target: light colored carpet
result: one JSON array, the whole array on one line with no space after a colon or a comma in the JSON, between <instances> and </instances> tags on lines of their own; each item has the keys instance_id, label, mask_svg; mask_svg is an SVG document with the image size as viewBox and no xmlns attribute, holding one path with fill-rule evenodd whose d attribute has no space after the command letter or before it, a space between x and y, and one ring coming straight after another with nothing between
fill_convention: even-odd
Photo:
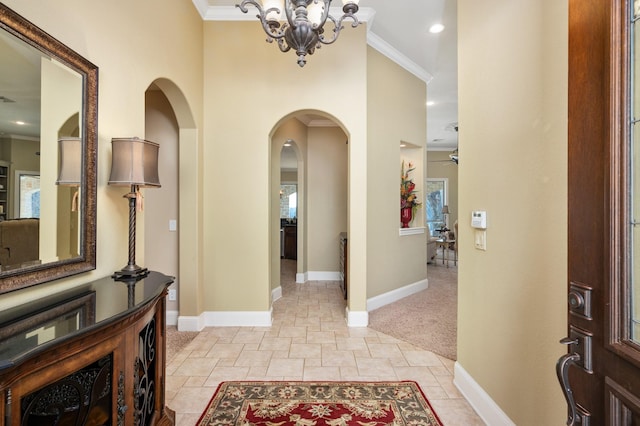
<instances>
[{"instance_id":1,"label":"light colored carpet","mask_svg":"<svg viewBox=\"0 0 640 426\"><path fill-rule=\"evenodd\" d=\"M448 268L440 264L428 264L427 275L429 282L429 288L410 296L370 312L369 317L369 326L376 330L408 342L423 349L431 351L452 360L456 360L457 346L457 268L452 265Z\"/></svg>"},{"instance_id":2,"label":"light colored carpet","mask_svg":"<svg viewBox=\"0 0 640 426\"><path fill-rule=\"evenodd\" d=\"M177 331L176 326L167 326L166 335L166 356L167 364L172 360L175 355L179 352L199 334L198 332L183 332Z\"/></svg>"},{"instance_id":3,"label":"light colored carpet","mask_svg":"<svg viewBox=\"0 0 640 426\"><path fill-rule=\"evenodd\" d=\"M430 288L373 311L369 313L369 327L438 354L452 360L456 360L457 318L457 268L452 265L447 268L441 264L429 264L427 273ZM199 334L195 332L178 332L175 326L167 326L167 361L171 360L179 351ZM295 268L296 262L292 260L283 260L281 271L282 282L295 282Z\"/></svg>"}]
</instances>

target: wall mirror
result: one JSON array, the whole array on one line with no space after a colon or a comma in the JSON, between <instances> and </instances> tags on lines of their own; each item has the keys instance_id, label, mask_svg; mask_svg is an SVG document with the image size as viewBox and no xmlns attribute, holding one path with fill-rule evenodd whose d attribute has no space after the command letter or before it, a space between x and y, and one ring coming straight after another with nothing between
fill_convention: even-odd
<instances>
[{"instance_id":1,"label":"wall mirror","mask_svg":"<svg viewBox=\"0 0 640 426\"><path fill-rule=\"evenodd\" d=\"M97 88L98 70L96 66L12 10L0 3L0 113L0 294L95 269L97 124Z\"/></svg>"}]
</instances>

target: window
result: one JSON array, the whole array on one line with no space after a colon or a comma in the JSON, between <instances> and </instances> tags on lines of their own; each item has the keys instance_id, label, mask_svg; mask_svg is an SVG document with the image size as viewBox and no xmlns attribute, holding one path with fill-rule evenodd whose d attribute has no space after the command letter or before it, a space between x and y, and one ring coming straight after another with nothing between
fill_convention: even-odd
<instances>
[{"instance_id":1,"label":"window","mask_svg":"<svg viewBox=\"0 0 640 426\"><path fill-rule=\"evenodd\" d=\"M443 208L447 203L447 194L448 178L427 178L426 187L426 225L431 236L439 236L438 230L446 226L444 214L442 213Z\"/></svg>"},{"instance_id":2,"label":"window","mask_svg":"<svg viewBox=\"0 0 640 426\"><path fill-rule=\"evenodd\" d=\"M17 211L16 218L40 218L40 175L36 172L16 171L17 178L18 196Z\"/></svg>"}]
</instances>

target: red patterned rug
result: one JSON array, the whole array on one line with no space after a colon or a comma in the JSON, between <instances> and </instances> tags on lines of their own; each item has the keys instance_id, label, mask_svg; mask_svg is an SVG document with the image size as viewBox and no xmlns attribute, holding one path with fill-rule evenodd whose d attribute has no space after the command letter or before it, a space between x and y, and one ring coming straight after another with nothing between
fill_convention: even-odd
<instances>
[{"instance_id":1,"label":"red patterned rug","mask_svg":"<svg viewBox=\"0 0 640 426\"><path fill-rule=\"evenodd\" d=\"M198 426L226 425L301 426L320 426L325 425L338 426L353 425L362 426L405 425L443 426L416 382L410 381L401 382L223 382L219 386L199 421Z\"/></svg>"}]
</instances>

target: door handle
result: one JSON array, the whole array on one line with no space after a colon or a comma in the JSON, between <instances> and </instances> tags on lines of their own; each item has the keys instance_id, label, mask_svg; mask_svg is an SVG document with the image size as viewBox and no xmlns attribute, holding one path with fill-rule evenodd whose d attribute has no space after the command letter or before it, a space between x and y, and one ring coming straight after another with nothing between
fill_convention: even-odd
<instances>
[{"instance_id":1,"label":"door handle","mask_svg":"<svg viewBox=\"0 0 640 426\"><path fill-rule=\"evenodd\" d=\"M564 354L559 360L556 365L556 373L568 406L568 416L566 424L568 426L573 426L580 422L580 416L578 416L577 408L569 382L568 372L571 365L579 362L581 358L580 354L576 352ZM568 346L575 345L579 343L578 339L573 339L566 337L560 340L560 343Z\"/></svg>"}]
</instances>

